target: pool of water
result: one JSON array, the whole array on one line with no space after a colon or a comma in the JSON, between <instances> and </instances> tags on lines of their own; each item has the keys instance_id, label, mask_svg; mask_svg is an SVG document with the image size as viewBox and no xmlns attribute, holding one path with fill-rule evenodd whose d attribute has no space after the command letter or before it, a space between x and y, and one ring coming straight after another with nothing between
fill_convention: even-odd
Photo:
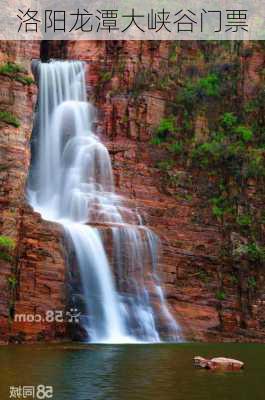
<instances>
[{"instance_id":1,"label":"pool of water","mask_svg":"<svg viewBox=\"0 0 265 400\"><path fill-rule=\"evenodd\" d=\"M187 344L131 345L82 345L78 344L42 345L14 345L0 348L0 400L9 399L10 386L37 386L41 384L53 387L53 399L58 400L167 400L265 400L265 346L252 344ZM192 357L198 355L207 357L226 356L237 358L245 362L246 366L243 371L235 372L217 372L195 369L192 364Z\"/></svg>"}]
</instances>

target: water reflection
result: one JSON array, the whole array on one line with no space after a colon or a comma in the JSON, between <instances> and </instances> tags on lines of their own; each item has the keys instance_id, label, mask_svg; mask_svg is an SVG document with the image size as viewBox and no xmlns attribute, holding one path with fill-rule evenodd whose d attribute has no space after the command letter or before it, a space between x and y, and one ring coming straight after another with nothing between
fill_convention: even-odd
<instances>
[{"instance_id":1,"label":"water reflection","mask_svg":"<svg viewBox=\"0 0 265 400\"><path fill-rule=\"evenodd\" d=\"M4 400L9 398L9 386L16 386L23 385L36 386L41 384L54 386L54 400L149 400L153 399L172 400L228 400L232 399L241 400L263 400L265 391L264 376L265 347L261 345L220 345L198 344L164 345L128 345L124 346L94 345L89 346L69 344L65 345L16 346L4 347L0 348L0 363L1 367L0 382L0 398ZM208 357L227 355L241 359L248 365L244 371L233 373L214 373L192 368L192 357L197 354Z\"/></svg>"}]
</instances>

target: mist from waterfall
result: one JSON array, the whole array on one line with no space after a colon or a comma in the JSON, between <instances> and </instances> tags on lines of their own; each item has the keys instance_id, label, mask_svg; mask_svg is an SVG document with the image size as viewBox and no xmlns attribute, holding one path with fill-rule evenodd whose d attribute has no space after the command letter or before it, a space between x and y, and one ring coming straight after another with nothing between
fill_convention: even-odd
<instances>
[{"instance_id":1,"label":"mist from waterfall","mask_svg":"<svg viewBox=\"0 0 265 400\"><path fill-rule=\"evenodd\" d=\"M87 102L85 78L85 64L77 61L53 61L38 64L39 91L37 112L33 138L33 155L28 183L28 199L33 208L40 213L44 219L58 222L62 225L73 248L80 278L80 291L83 301L82 324L89 342L119 343L138 342L161 342L161 325L168 330L168 338L173 341L179 341L181 336L180 329L169 311L160 282L157 270L159 240L153 232L141 224L141 219L136 210L126 207L125 200L114 192L113 176L110 157L107 149L93 131L95 114L92 106ZM111 249L111 253L106 250L106 237Z\"/></svg>"}]
</instances>

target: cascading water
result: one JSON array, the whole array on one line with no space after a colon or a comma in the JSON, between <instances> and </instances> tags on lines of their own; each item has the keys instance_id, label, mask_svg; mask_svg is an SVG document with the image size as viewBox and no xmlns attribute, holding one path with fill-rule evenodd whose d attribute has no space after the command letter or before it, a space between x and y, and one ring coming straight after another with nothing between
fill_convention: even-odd
<instances>
[{"instance_id":1,"label":"cascading water","mask_svg":"<svg viewBox=\"0 0 265 400\"><path fill-rule=\"evenodd\" d=\"M114 192L111 163L108 151L92 131L93 121L93 108L86 100L85 66L82 62L64 61L52 61L48 63L38 63L39 85L38 111L35 123L35 142L33 146L34 159L32 161L28 187L29 202L44 218L62 224L72 244L79 270L81 290L85 305L82 320L89 341L94 342L122 343L139 341L152 342L160 342L159 325L168 328L170 339L176 341L180 339L180 329L168 309L158 277L156 269L158 240L154 234L140 223L140 218L135 211L125 207L123 199ZM109 258L104 247L104 229L111 233L112 249L113 275Z\"/></svg>"}]
</instances>

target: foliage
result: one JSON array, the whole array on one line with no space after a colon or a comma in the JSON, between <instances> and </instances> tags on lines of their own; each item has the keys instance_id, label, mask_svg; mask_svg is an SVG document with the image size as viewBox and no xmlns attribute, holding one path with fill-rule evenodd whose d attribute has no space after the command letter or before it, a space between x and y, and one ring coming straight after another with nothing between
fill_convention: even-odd
<instances>
[{"instance_id":1,"label":"foliage","mask_svg":"<svg viewBox=\"0 0 265 400\"><path fill-rule=\"evenodd\" d=\"M100 80L104 83L105 83L111 80L112 76L112 73L113 72L104 70L100 72Z\"/></svg>"},{"instance_id":2,"label":"foliage","mask_svg":"<svg viewBox=\"0 0 265 400\"><path fill-rule=\"evenodd\" d=\"M216 295L216 299L220 301L224 301L226 298L226 293L224 291L220 290L218 291L217 291Z\"/></svg>"},{"instance_id":3,"label":"foliage","mask_svg":"<svg viewBox=\"0 0 265 400\"><path fill-rule=\"evenodd\" d=\"M248 161L246 173L246 177L250 177L254 178L261 177L265 177L265 162L264 151L260 149L250 149L249 153L248 154Z\"/></svg>"},{"instance_id":4,"label":"foliage","mask_svg":"<svg viewBox=\"0 0 265 400\"><path fill-rule=\"evenodd\" d=\"M6 236L2 236L1 234L0 239L0 247L3 249L9 250L13 250L15 246L15 244L14 240Z\"/></svg>"},{"instance_id":5,"label":"foliage","mask_svg":"<svg viewBox=\"0 0 265 400\"><path fill-rule=\"evenodd\" d=\"M155 134L151 140L150 139L150 143L155 145L159 145L167 141L171 134L175 132L175 122L174 117L168 117L161 119L161 120L159 124L155 130Z\"/></svg>"},{"instance_id":6,"label":"foliage","mask_svg":"<svg viewBox=\"0 0 265 400\"><path fill-rule=\"evenodd\" d=\"M168 146L169 151L174 154L179 154L181 153L183 149L183 145L182 142L178 141L177 141L175 142L174 142Z\"/></svg>"},{"instance_id":7,"label":"foliage","mask_svg":"<svg viewBox=\"0 0 265 400\"><path fill-rule=\"evenodd\" d=\"M9 276L7 280L8 280L9 287L11 290L16 288L17 284L17 280L16 276L12 275L10 276Z\"/></svg>"},{"instance_id":8,"label":"foliage","mask_svg":"<svg viewBox=\"0 0 265 400\"><path fill-rule=\"evenodd\" d=\"M26 71L23 67L18 64L10 62L7 62L7 63L0 65L0 74L8 76L12 79L13 79L25 85L30 85L35 82L34 81L30 76L28 76Z\"/></svg>"},{"instance_id":9,"label":"foliage","mask_svg":"<svg viewBox=\"0 0 265 400\"><path fill-rule=\"evenodd\" d=\"M197 146L192 152L192 158L194 161L198 161L203 167L208 167L208 166L211 162L215 162L219 160L222 156L223 152L222 144L217 140L214 139L210 142L206 142L202 144L197 145Z\"/></svg>"},{"instance_id":10,"label":"foliage","mask_svg":"<svg viewBox=\"0 0 265 400\"><path fill-rule=\"evenodd\" d=\"M16 79L18 81L25 85L30 85L34 83L34 79L33 79L29 76L17 76Z\"/></svg>"},{"instance_id":11,"label":"foliage","mask_svg":"<svg viewBox=\"0 0 265 400\"><path fill-rule=\"evenodd\" d=\"M157 134L162 136L167 134L170 133L174 132L175 128L175 124L174 117L169 117L161 119L160 123L156 130Z\"/></svg>"},{"instance_id":12,"label":"foliage","mask_svg":"<svg viewBox=\"0 0 265 400\"><path fill-rule=\"evenodd\" d=\"M18 73L22 73L25 72L24 68L21 66L17 64L11 62L7 62L7 63L0 65L0 74L5 75L9 75Z\"/></svg>"},{"instance_id":13,"label":"foliage","mask_svg":"<svg viewBox=\"0 0 265 400\"><path fill-rule=\"evenodd\" d=\"M4 122L15 127L19 127L20 125L20 123L17 117L13 114L8 111L0 111L0 121Z\"/></svg>"},{"instance_id":14,"label":"foliage","mask_svg":"<svg viewBox=\"0 0 265 400\"><path fill-rule=\"evenodd\" d=\"M252 140L253 138L253 133L251 129L246 127L242 125L239 126L235 128L235 132L237 135L241 137L244 142L248 142Z\"/></svg>"},{"instance_id":15,"label":"foliage","mask_svg":"<svg viewBox=\"0 0 265 400\"><path fill-rule=\"evenodd\" d=\"M159 136L155 136L151 138L150 143L150 144L155 145L159 145L163 143L164 142L163 138L160 138Z\"/></svg>"},{"instance_id":16,"label":"foliage","mask_svg":"<svg viewBox=\"0 0 265 400\"><path fill-rule=\"evenodd\" d=\"M218 219L222 218L225 214L232 214L234 211L233 207L231 205L229 200L221 196L220 197L216 197L211 199L210 201L212 205L212 210L213 216L217 218Z\"/></svg>"},{"instance_id":17,"label":"foliage","mask_svg":"<svg viewBox=\"0 0 265 400\"><path fill-rule=\"evenodd\" d=\"M191 202L193 199L192 195L190 194L186 194L183 196L186 201Z\"/></svg>"},{"instance_id":18,"label":"foliage","mask_svg":"<svg viewBox=\"0 0 265 400\"><path fill-rule=\"evenodd\" d=\"M221 125L222 125L224 129L230 129L236 125L237 123L237 118L234 113L229 112L225 112L220 119Z\"/></svg>"},{"instance_id":19,"label":"foliage","mask_svg":"<svg viewBox=\"0 0 265 400\"><path fill-rule=\"evenodd\" d=\"M215 97L219 96L220 88L220 79L217 74L212 73L203 78L200 79L198 83L197 90L200 90L202 95L210 97Z\"/></svg>"},{"instance_id":20,"label":"foliage","mask_svg":"<svg viewBox=\"0 0 265 400\"><path fill-rule=\"evenodd\" d=\"M7 124L15 126L17 128L21 127L20 126L20 123L18 119L15 115L8 111L0 111L0 121L7 123Z\"/></svg>"},{"instance_id":21,"label":"foliage","mask_svg":"<svg viewBox=\"0 0 265 400\"><path fill-rule=\"evenodd\" d=\"M10 254L14 248L15 247L15 243L14 240L6 236L0 236L0 259L1 259L5 261L10 262L12 261L12 257Z\"/></svg>"},{"instance_id":22,"label":"foliage","mask_svg":"<svg viewBox=\"0 0 265 400\"><path fill-rule=\"evenodd\" d=\"M241 92L242 64L239 60L242 48L240 42L222 43L228 47L224 50L211 45L213 43L199 45L198 56L203 58L206 73L202 74L202 69L198 67L194 74L185 61L183 65L176 65L176 47L171 47L169 69L175 68L176 97L172 99L173 74L170 70L159 84L168 99L168 112L171 116L161 120L151 142L159 146L164 159L156 165L164 174L171 193L173 188L182 187L175 175L176 162L184 170L189 169L196 192L206 201L213 216L220 224L224 238L224 247L226 252L221 255L226 263L230 256L232 261L236 253L231 245L231 233L234 232L243 238L240 249L245 261L259 265L265 260L265 248L261 245L264 232L265 217L262 221L258 207L264 202L265 156L265 91L261 84L256 93L246 105ZM153 83L150 75L148 79L142 72L143 81L151 83L150 87L157 87L157 82ZM229 52L229 57L222 61L219 52ZM264 82L264 73L261 68L258 72L261 76L260 82ZM222 301L227 294L221 291L218 296ZM199 220L204 219L204 215L200 214ZM195 175L191 172L195 166ZM211 52L216 52L212 57Z\"/></svg>"},{"instance_id":23,"label":"foliage","mask_svg":"<svg viewBox=\"0 0 265 400\"><path fill-rule=\"evenodd\" d=\"M256 262L261 262L265 261L265 247L261 246L254 242L252 242L242 247L242 253L246 254L251 261Z\"/></svg>"},{"instance_id":24,"label":"foliage","mask_svg":"<svg viewBox=\"0 0 265 400\"><path fill-rule=\"evenodd\" d=\"M251 276L250 276L247 281L248 282L248 286L253 289L256 288L257 284L255 277Z\"/></svg>"},{"instance_id":25,"label":"foliage","mask_svg":"<svg viewBox=\"0 0 265 400\"><path fill-rule=\"evenodd\" d=\"M237 217L237 222L240 226L247 227L245 226L250 226L252 222L252 219L250 215L244 214Z\"/></svg>"},{"instance_id":26,"label":"foliage","mask_svg":"<svg viewBox=\"0 0 265 400\"><path fill-rule=\"evenodd\" d=\"M212 212L214 216L218 219L222 217L223 217L224 213L224 210L221 208L215 205L212 208Z\"/></svg>"},{"instance_id":27,"label":"foliage","mask_svg":"<svg viewBox=\"0 0 265 400\"><path fill-rule=\"evenodd\" d=\"M191 111L196 105L200 103L201 100L205 100L209 98L217 98L220 94L220 80L219 76L215 73L211 73L206 76L201 78L194 82L190 80L187 81L177 97L177 102L183 104L187 109Z\"/></svg>"},{"instance_id":28,"label":"foliage","mask_svg":"<svg viewBox=\"0 0 265 400\"><path fill-rule=\"evenodd\" d=\"M220 125L216 133L215 131L206 143L197 144L192 153L192 160L204 168L217 168L220 170L224 168L235 177L245 171L249 174L255 169L252 164L255 162L253 150L248 148L249 143L253 140L253 133L251 129L242 124L238 125L238 117L236 117L234 113L224 113L220 119ZM261 155L256 156L256 161L261 162ZM245 165L245 170L241 167Z\"/></svg>"}]
</instances>

